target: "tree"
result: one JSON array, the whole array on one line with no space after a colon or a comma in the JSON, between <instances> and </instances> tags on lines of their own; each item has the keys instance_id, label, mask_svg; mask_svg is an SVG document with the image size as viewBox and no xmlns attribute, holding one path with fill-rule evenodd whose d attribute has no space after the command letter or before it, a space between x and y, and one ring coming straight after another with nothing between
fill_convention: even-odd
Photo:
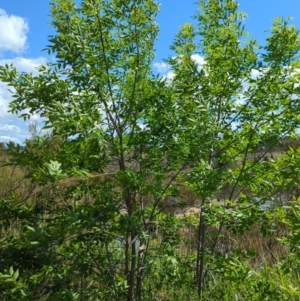
<instances>
[{"instance_id":1,"label":"tree","mask_svg":"<svg viewBox=\"0 0 300 301\"><path fill-rule=\"evenodd\" d=\"M24 146L10 146L11 164L29 167L31 179L44 188L20 206L16 195L2 203L2 222L9 224L16 218L21 221L18 226L19 236L15 236L7 229L6 243L2 250L2 266L8 270L11 265L19 269L21 279L17 286L18 298L32 298L43 300L152 300L156 298L178 300L185 298L205 298L205 287L209 288L212 273L218 274L228 271L227 256L220 256L220 243L225 233L242 233L258 222L262 225L266 223L261 208L263 202L273 200L278 190L275 178L285 181L276 161L261 159L285 137L296 133L299 126L299 62L297 58L300 42L297 30L282 19L276 19L265 47L259 47L255 40L246 40L242 22L245 15L237 11L237 2L230 0L215 0L199 1L200 12L195 15L195 24L188 23L182 26L171 48L176 54L167 60L175 75L171 81L154 75L151 68L158 29L154 19L160 6L151 0L83 0L79 9L71 0L56 0L51 3L51 15L57 34L49 38L48 53L56 55L56 62L39 67L39 75L19 74L13 66L1 66L0 79L14 88L10 110L28 120L33 112L40 114L45 119L45 127L52 130L53 137L35 137ZM200 201L201 214L197 221L197 237L191 239L192 253L184 256L181 230L195 226L195 220L165 213L165 196L175 196L177 201L173 206L184 207L188 205L183 193L182 185L193 192ZM251 156L263 144L266 149L254 160ZM195 60L195 55L203 55L205 63L201 67ZM53 150L44 148L56 138ZM182 292L173 288L184 283ZM9 299L7 286L2 287ZM216 199L222 199L224 204L216 203ZM252 202L256 196L260 202Z\"/></svg>"}]
</instances>

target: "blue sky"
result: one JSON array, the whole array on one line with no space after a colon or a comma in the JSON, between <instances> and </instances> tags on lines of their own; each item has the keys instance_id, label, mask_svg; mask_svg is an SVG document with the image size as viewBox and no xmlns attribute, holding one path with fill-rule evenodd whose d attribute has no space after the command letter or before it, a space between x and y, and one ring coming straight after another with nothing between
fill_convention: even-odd
<instances>
[{"instance_id":1,"label":"blue sky","mask_svg":"<svg viewBox=\"0 0 300 301\"><path fill-rule=\"evenodd\" d=\"M47 58L46 53L41 51L47 43L47 36L54 33L53 29L47 24L50 22L49 16L49 0L0 0L0 64L11 62L15 64L20 71L32 71L37 66L46 62ZM263 45L268 33L264 31L271 29L272 21L276 16L287 17L294 17L291 23L300 29L300 0L240 0L238 2L241 11L248 13L248 17L245 21L246 29L250 31L250 36L257 39L259 44ZM194 0L160 0L161 6L161 11L158 17L157 21L160 27L159 39L156 45L157 54L153 63L157 67L162 66L161 64L164 58L171 54L169 48L180 25L192 21L192 17L197 7ZM7 113L10 96L6 86L0 82L0 141L8 142L9 140L13 140L21 144L28 135L28 125L16 116L9 113ZM39 120L39 116L33 116L34 119Z\"/></svg>"}]
</instances>

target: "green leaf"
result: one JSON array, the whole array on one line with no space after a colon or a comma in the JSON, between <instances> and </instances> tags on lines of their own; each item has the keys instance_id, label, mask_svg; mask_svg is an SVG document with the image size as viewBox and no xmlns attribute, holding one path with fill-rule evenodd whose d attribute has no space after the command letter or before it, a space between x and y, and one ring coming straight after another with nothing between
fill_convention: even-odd
<instances>
[{"instance_id":1,"label":"green leaf","mask_svg":"<svg viewBox=\"0 0 300 301\"><path fill-rule=\"evenodd\" d=\"M4 282L15 282L15 279L11 278L7 278L9 279L4 280Z\"/></svg>"},{"instance_id":2,"label":"green leaf","mask_svg":"<svg viewBox=\"0 0 300 301\"><path fill-rule=\"evenodd\" d=\"M32 227L27 225L25 226L29 231L34 232L35 232L35 229Z\"/></svg>"},{"instance_id":3,"label":"green leaf","mask_svg":"<svg viewBox=\"0 0 300 301\"><path fill-rule=\"evenodd\" d=\"M16 281L17 280L19 276L19 270L18 269L14 272L13 277Z\"/></svg>"},{"instance_id":4,"label":"green leaf","mask_svg":"<svg viewBox=\"0 0 300 301\"><path fill-rule=\"evenodd\" d=\"M48 171L51 176L55 176L60 174L62 172L60 168L62 164L57 161L53 161L51 160L49 164L48 162Z\"/></svg>"}]
</instances>

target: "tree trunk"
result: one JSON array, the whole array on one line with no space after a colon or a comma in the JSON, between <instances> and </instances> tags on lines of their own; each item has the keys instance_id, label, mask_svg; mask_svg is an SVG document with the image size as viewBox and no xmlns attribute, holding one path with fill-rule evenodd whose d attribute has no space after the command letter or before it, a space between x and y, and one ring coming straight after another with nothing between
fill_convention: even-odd
<instances>
[{"instance_id":1,"label":"tree trunk","mask_svg":"<svg viewBox=\"0 0 300 301\"><path fill-rule=\"evenodd\" d=\"M199 225L198 233L197 252L196 275L198 290L198 294L200 298L202 297L204 284L204 274L205 254L205 241L206 227L203 212L203 208L201 208L200 218Z\"/></svg>"}]
</instances>

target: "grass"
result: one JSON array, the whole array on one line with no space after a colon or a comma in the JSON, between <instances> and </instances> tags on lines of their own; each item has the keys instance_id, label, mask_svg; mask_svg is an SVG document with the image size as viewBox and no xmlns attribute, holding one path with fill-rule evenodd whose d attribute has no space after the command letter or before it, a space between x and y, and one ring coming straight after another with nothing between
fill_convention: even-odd
<instances>
[{"instance_id":1,"label":"grass","mask_svg":"<svg viewBox=\"0 0 300 301\"><path fill-rule=\"evenodd\" d=\"M289 300L293 301L300 300L298 284L300 283L299 275L291 267L290 271L281 265L283 259L289 257L289 249L279 242L277 238L288 236L288 228L279 222L272 228L272 232L263 233L261 224L255 223L242 234L235 234L225 227L219 234L216 227L209 227L207 233L207 244L208 250L213 246L216 235L221 235L215 251L214 261L210 262L211 269L208 276L206 293L203 298L204 301L226 300L239 300L256 301L267 300L267 296L272 296L272 300ZM193 206L199 207L199 200L191 190L182 185L178 190L185 206L191 206L191 209L176 207L166 201L166 207L163 213L165 217L169 216L177 220L178 228L172 235L178 236L177 255L187 265L182 275L178 276L182 282L182 287L174 285L172 281L164 276L166 269L161 269L161 277L146 285L145 289L149 289L149 300L187 300L191 301L199 299L194 289L193 268L193 259L195 255L197 243L197 230L199 219L199 211L193 210ZM5 200L13 194L19 201L20 206L25 201L30 202L33 207L37 205L46 212L52 205L52 209L60 207L68 211L68 206L72 206L72 200L61 197L67 189L79 184L80 180L72 178L62 181L53 190L51 186L42 187L32 184L30 180L26 178L28 171L22 168L6 165L0 167L0 199ZM12 238L17 239L21 234L21 228L18 219L12 221L8 228L1 227L2 242L8 241ZM164 233L164 229L158 227L157 233L153 239L155 247L153 251L162 253L156 258L165 258L165 252L162 247L168 237ZM0 160L2 164L10 162L8 156L0 148ZM154 283L158 282L165 281L160 291L155 291ZM105 179L95 177L100 185ZM55 218L50 211L46 217ZM167 223L161 227L169 227ZM51 199L51 204L46 202Z\"/></svg>"}]
</instances>

